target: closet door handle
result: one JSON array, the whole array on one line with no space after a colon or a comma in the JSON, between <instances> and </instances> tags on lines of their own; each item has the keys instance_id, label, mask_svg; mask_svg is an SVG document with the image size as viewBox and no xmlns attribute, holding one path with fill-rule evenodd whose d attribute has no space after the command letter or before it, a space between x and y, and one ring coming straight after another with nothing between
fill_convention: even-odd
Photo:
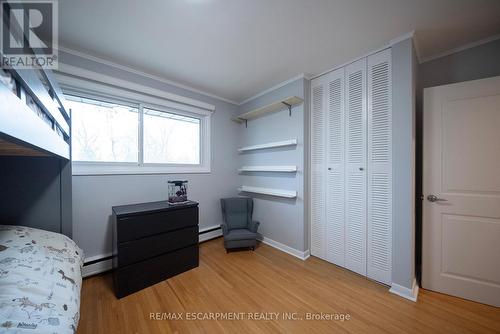
<instances>
[{"instance_id":1,"label":"closet door handle","mask_svg":"<svg viewBox=\"0 0 500 334\"><path fill-rule=\"evenodd\" d=\"M359 170L362 171L365 169L363 167L359 167Z\"/></svg>"},{"instance_id":2,"label":"closet door handle","mask_svg":"<svg viewBox=\"0 0 500 334\"><path fill-rule=\"evenodd\" d=\"M442 198L438 198L438 197L432 194L427 196L427 200L431 202L440 202L438 201L446 202L447 200Z\"/></svg>"},{"instance_id":3,"label":"closet door handle","mask_svg":"<svg viewBox=\"0 0 500 334\"><path fill-rule=\"evenodd\" d=\"M328 167L328 170L331 171L333 169L330 167Z\"/></svg>"}]
</instances>

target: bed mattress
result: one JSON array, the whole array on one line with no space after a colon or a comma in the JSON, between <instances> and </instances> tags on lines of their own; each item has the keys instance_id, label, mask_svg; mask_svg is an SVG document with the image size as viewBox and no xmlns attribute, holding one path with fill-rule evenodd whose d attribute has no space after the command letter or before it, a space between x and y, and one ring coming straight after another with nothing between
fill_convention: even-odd
<instances>
[{"instance_id":1,"label":"bed mattress","mask_svg":"<svg viewBox=\"0 0 500 334\"><path fill-rule=\"evenodd\" d=\"M76 332L79 316L80 294L82 280L81 271L84 259L82 250L69 238L61 234L25 227L0 225L0 333L41 333L48 334L55 333L60 334Z\"/></svg>"}]
</instances>

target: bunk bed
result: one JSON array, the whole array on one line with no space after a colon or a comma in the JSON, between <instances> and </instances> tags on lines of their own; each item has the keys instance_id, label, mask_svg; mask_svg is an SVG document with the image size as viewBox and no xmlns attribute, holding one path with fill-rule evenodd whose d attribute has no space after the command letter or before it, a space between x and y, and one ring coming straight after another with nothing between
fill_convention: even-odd
<instances>
[{"instance_id":1,"label":"bunk bed","mask_svg":"<svg viewBox=\"0 0 500 334\"><path fill-rule=\"evenodd\" d=\"M40 68L38 69L0 69L0 155L15 156L56 156L66 160L70 160L70 114L64 105L65 101L61 91L51 72Z\"/></svg>"},{"instance_id":2,"label":"bunk bed","mask_svg":"<svg viewBox=\"0 0 500 334\"><path fill-rule=\"evenodd\" d=\"M81 273L84 256L82 251L71 239L71 119L62 93L51 72L44 69L10 69L0 69L0 328L7 333L75 333L78 323L82 277Z\"/></svg>"}]
</instances>

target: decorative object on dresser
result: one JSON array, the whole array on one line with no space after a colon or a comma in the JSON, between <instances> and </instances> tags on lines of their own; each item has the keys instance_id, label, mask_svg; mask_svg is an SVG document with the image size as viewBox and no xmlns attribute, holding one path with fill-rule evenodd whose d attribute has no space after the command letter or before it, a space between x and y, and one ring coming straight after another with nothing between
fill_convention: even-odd
<instances>
[{"instance_id":1,"label":"decorative object on dresser","mask_svg":"<svg viewBox=\"0 0 500 334\"><path fill-rule=\"evenodd\" d=\"M188 201L187 192L187 187L188 181L168 181L168 202L171 204L182 204L187 202Z\"/></svg>"},{"instance_id":2,"label":"decorative object on dresser","mask_svg":"<svg viewBox=\"0 0 500 334\"><path fill-rule=\"evenodd\" d=\"M198 239L198 203L191 201L181 204L173 205L165 201L118 206L113 207L113 270L115 293L118 299L193 268L199 266Z\"/></svg>"}]
</instances>

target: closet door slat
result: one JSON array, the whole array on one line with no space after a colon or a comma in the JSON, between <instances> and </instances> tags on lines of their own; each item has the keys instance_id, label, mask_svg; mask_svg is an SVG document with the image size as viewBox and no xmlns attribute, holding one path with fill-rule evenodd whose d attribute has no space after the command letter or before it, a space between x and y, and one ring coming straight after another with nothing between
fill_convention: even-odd
<instances>
[{"instance_id":1,"label":"closet door slat","mask_svg":"<svg viewBox=\"0 0 500 334\"><path fill-rule=\"evenodd\" d=\"M327 149L326 216L326 256L328 261L341 266L345 266L345 166L345 115L344 111L345 99L344 95L345 91L344 78L346 71L342 68L326 75L327 79L327 118L326 129Z\"/></svg>"},{"instance_id":2,"label":"closet door slat","mask_svg":"<svg viewBox=\"0 0 500 334\"><path fill-rule=\"evenodd\" d=\"M325 103L326 95L325 82L324 78L318 78L311 81L311 179L311 194L310 198L311 218L311 254L320 258L326 259L326 241L325 208L326 176L325 170L326 156L326 147L325 136L326 120Z\"/></svg>"},{"instance_id":3,"label":"closet door slat","mask_svg":"<svg viewBox=\"0 0 500 334\"><path fill-rule=\"evenodd\" d=\"M392 140L391 51L388 49L357 61L313 80L311 86L311 254L385 284L392 284L392 251L393 211Z\"/></svg>"},{"instance_id":4,"label":"closet door slat","mask_svg":"<svg viewBox=\"0 0 500 334\"><path fill-rule=\"evenodd\" d=\"M346 102L346 169L345 196L346 202L345 213L346 221L345 250L346 254L345 267L362 275L366 275L367 242L366 233L367 228L366 211L366 182L367 131L366 88L366 57L351 64L346 67L346 90L345 94Z\"/></svg>"},{"instance_id":5,"label":"closet door slat","mask_svg":"<svg viewBox=\"0 0 500 334\"><path fill-rule=\"evenodd\" d=\"M368 57L367 61L368 75L368 191L368 240L367 277L386 284L391 284L392 258L392 138L391 57L390 50L385 50Z\"/></svg>"}]
</instances>

